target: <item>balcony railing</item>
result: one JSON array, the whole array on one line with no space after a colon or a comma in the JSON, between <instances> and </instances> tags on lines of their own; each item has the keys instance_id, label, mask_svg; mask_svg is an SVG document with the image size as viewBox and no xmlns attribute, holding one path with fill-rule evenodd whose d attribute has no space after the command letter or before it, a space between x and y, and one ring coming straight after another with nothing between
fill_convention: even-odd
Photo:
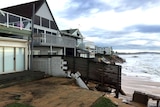
<instances>
[{"instance_id":1,"label":"balcony railing","mask_svg":"<svg viewBox=\"0 0 160 107\"><path fill-rule=\"evenodd\" d=\"M76 47L77 41L76 43L76 39L72 38L64 37L66 36L59 37L55 35L51 35L41 34L35 34L34 37L34 46L49 46L64 47L74 47L72 48Z\"/></svg>"},{"instance_id":2,"label":"balcony railing","mask_svg":"<svg viewBox=\"0 0 160 107\"><path fill-rule=\"evenodd\" d=\"M21 30L27 30L31 31L31 19L26 18L18 15L7 12L0 10L0 25L5 25L3 26L17 28Z\"/></svg>"}]
</instances>

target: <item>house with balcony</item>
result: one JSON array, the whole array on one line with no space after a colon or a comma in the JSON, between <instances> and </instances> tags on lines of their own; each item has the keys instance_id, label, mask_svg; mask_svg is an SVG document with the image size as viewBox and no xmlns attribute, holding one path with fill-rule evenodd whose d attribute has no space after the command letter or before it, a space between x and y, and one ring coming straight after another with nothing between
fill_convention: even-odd
<instances>
[{"instance_id":1,"label":"house with balcony","mask_svg":"<svg viewBox=\"0 0 160 107\"><path fill-rule=\"evenodd\" d=\"M33 54L36 55L63 55L72 54L74 57L76 54L76 47L75 49L76 44L75 39L67 36L62 36L60 31L53 16L46 0L39 0L33 2L22 4L2 9L2 10L29 18L30 19L32 19L34 16L33 25L33 30L32 34L33 40Z\"/></svg>"},{"instance_id":2,"label":"house with balcony","mask_svg":"<svg viewBox=\"0 0 160 107\"><path fill-rule=\"evenodd\" d=\"M72 39L72 42L68 43L71 44L67 46L67 45L65 46L69 48L66 48L66 54L64 55L68 55L81 56L79 55L83 52L84 53L85 52L86 54L86 51L84 51L85 49L83 40L84 38L82 34L79 30L80 29L66 29L68 30L63 30L59 31L61 32L62 37L70 39ZM72 49L70 45L72 45L73 48Z\"/></svg>"},{"instance_id":3,"label":"house with balcony","mask_svg":"<svg viewBox=\"0 0 160 107\"><path fill-rule=\"evenodd\" d=\"M75 43L74 44L75 49L71 51L71 50L69 51L65 51L67 52L71 52L75 51L77 57L90 58L94 58L95 56L95 44L93 42L84 40L84 38L82 34L79 29L69 29L65 30L61 30L61 34L62 36L66 36L66 37L74 39L71 41Z\"/></svg>"},{"instance_id":4,"label":"house with balcony","mask_svg":"<svg viewBox=\"0 0 160 107\"><path fill-rule=\"evenodd\" d=\"M8 11L1 9L0 12L0 74L3 74L17 72L23 71L28 69L29 64L28 63L28 40L31 34L31 19L27 18L27 17L12 13Z\"/></svg>"},{"instance_id":5,"label":"house with balcony","mask_svg":"<svg viewBox=\"0 0 160 107\"><path fill-rule=\"evenodd\" d=\"M81 53L80 56L86 58L95 58L95 46L94 42L89 41L85 40L83 44L84 44L85 50L85 51L89 53Z\"/></svg>"},{"instance_id":6,"label":"house with balcony","mask_svg":"<svg viewBox=\"0 0 160 107\"><path fill-rule=\"evenodd\" d=\"M38 0L40 1L35 1L28 3L12 6L5 8L1 9L0 14L0 74L18 71L23 71L28 69L30 64L30 53L39 54L43 55L54 54L55 53L60 55L63 54L63 49L64 44L62 44L64 40L61 37L60 32L52 14L46 0ZM33 43L33 47L32 48L31 43Z\"/></svg>"},{"instance_id":7,"label":"house with balcony","mask_svg":"<svg viewBox=\"0 0 160 107\"><path fill-rule=\"evenodd\" d=\"M74 43L73 38L69 38L65 36L61 36L61 32L60 32L55 20L53 16L46 0L40 0L32 2L23 4L22 4L5 8L3 10L16 14L32 19L33 23L32 37L33 47L32 51L34 55L66 55L69 49L69 51L76 50L74 49L75 44ZM75 51L74 54L76 54Z\"/></svg>"},{"instance_id":8,"label":"house with balcony","mask_svg":"<svg viewBox=\"0 0 160 107\"><path fill-rule=\"evenodd\" d=\"M108 55L112 55L113 54L113 50L112 47L100 47L96 46L95 49L95 54L101 54Z\"/></svg>"},{"instance_id":9,"label":"house with balcony","mask_svg":"<svg viewBox=\"0 0 160 107\"><path fill-rule=\"evenodd\" d=\"M1 9L0 14L0 72L3 73L17 71L21 71L29 69L30 67L31 57L30 59L31 54L36 55L65 55L76 56L77 54L77 49L83 48L82 41L83 37L79 30L77 29L64 30L60 31L53 16L46 0L37 0L39 1L35 1L18 5L8 7ZM9 64L12 67L8 67ZM11 61L9 60L12 59Z\"/></svg>"}]
</instances>

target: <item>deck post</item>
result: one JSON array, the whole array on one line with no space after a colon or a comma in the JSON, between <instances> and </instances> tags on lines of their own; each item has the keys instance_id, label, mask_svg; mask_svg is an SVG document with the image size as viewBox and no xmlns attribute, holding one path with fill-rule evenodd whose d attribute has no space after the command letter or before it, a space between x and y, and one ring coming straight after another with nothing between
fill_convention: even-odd
<instances>
[{"instance_id":1,"label":"deck post","mask_svg":"<svg viewBox=\"0 0 160 107\"><path fill-rule=\"evenodd\" d=\"M33 38L34 34L34 25L35 11L35 4L33 4L33 9L32 13L33 11L32 16L32 25L31 38L31 50L29 51L31 51L30 64L30 70L32 70L33 60L33 46L34 42L33 44L34 40Z\"/></svg>"}]
</instances>

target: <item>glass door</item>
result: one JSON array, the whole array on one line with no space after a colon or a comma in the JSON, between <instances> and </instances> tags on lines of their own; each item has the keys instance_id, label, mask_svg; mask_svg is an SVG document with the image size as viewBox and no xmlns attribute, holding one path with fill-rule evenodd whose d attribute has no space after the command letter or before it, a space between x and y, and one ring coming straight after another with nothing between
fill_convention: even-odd
<instances>
[{"instance_id":1,"label":"glass door","mask_svg":"<svg viewBox=\"0 0 160 107\"><path fill-rule=\"evenodd\" d=\"M4 47L4 71L5 73L9 72L13 72L14 70L14 48L8 47Z\"/></svg>"},{"instance_id":2,"label":"glass door","mask_svg":"<svg viewBox=\"0 0 160 107\"><path fill-rule=\"evenodd\" d=\"M24 58L25 54L24 53L24 48L16 48L16 53L15 51L16 55L16 71L24 71L24 67L25 63Z\"/></svg>"}]
</instances>

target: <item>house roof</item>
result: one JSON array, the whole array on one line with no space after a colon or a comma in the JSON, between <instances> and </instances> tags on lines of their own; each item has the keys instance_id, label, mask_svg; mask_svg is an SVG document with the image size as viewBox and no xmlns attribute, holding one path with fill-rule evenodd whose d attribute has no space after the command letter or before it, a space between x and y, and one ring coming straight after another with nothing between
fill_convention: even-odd
<instances>
[{"instance_id":1,"label":"house roof","mask_svg":"<svg viewBox=\"0 0 160 107\"><path fill-rule=\"evenodd\" d=\"M83 38L83 37L79 30L77 29L69 29L65 30L61 30L61 33L66 35L71 36L77 38ZM77 30L79 35L79 36L74 34Z\"/></svg>"},{"instance_id":2,"label":"house roof","mask_svg":"<svg viewBox=\"0 0 160 107\"><path fill-rule=\"evenodd\" d=\"M25 17L32 19L30 18L32 18L33 10L33 4L35 4L35 14L44 2L46 0L37 0L39 1L35 1L31 2L18 5L8 7L1 9L1 10L15 14Z\"/></svg>"},{"instance_id":3,"label":"house roof","mask_svg":"<svg viewBox=\"0 0 160 107\"><path fill-rule=\"evenodd\" d=\"M51 15L55 23L57 31L58 29L59 31L59 29L57 25L50 9L46 0L39 0L31 2L18 5L8 7L1 9L1 10L11 13L25 17L31 19L33 14L33 4L35 4L35 13L39 10L43 3L46 2L47 5Z\"/></svg>"},{"instance_id":4,"label":"house roof","mask_svg":"<svg viewBox=\"0 0 160 107\"><path fill-rule=\"evenodd\" d=\"M63 32L72 34L78 29L71 29L67 30L61 30L61 32Z\"/></svg>"}]
</instances>

